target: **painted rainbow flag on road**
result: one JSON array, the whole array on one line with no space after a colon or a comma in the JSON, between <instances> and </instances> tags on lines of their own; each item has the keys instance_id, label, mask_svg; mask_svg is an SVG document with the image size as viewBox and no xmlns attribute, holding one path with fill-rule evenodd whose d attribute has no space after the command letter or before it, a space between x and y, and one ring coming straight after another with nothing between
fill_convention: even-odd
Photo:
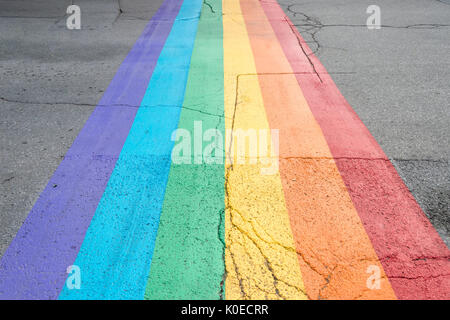
<instances>
[{"instance_id":1,"label":"painted rainbow flag on road","mask_svg":"<svg viewBox=\"0 0 450 320\"><path fill-rule=\"evenodd\" d=\"M450 252L422 211L382 150L341 94L330 77L275 0L165 0L121 65L101 100L39 198L0 262L0 299L450 299ZM249 130L271 134L264 147L270 150L279 149L273 164L249 158L237 162L228 155L234 146L233 132ZM194 139L179 163L172 162L172 153L179 149L178 142L199 132L202 139ZM72 271L71 266L79 267L81 284L79 289L66 286ZM214 159L205 159L203 154L206 147L216 150ZM268 166L275 164L272 174L261 174Z\"/></svg>"}]
</instances>

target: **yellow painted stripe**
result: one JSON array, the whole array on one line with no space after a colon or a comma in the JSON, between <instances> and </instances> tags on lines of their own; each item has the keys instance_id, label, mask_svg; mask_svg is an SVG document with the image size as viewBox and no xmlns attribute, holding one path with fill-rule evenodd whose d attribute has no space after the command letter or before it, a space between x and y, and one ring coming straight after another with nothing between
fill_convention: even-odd
<instances>
[{"instance_id":1,"label":"yellow painted stripe","mask_svg":"<svg viewBox=\"0 0 450 320\"><path fill-rule=\"evenodd\" d=\"M259 161L254 165L247 154L244 163L238 164L235 157L232 166L229 158L226 167L225 231L226 249L226 299L304 299L306 296L296 253L278 169L271 175L263 175L261 169L270 166ZM240 129L269 130L251 47L240 7L239 0L223 0L224 49L224 84L226 129ZM226 147L228 153L230 146L236 145L235 134L232 140L227 134Z\"/></svg>"}]
</instances>

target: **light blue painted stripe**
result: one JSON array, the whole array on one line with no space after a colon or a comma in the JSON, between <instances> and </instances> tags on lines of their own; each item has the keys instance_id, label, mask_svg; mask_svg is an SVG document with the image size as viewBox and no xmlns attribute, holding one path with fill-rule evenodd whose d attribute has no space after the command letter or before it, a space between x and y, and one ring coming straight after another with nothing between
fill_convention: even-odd
<instances>
[{"instance_id":1,"label":"light blue painted stripe","mask_svg":"<svg viewBox=\"0 0 450 320\"><path fill-rule=\"evenodd\" d=\"M202 4L202 0L186 0L183 4L159 58L143 100L114 170L88 230L80 251L74 264L81 268L81 288L69 290L66 285L60 295L59 299L143 299L146 283L151 262L170 165L170 156L174 142L170 140L172 132L177 128L182 105L196 32Z\"/></svg>"}]
</instances>

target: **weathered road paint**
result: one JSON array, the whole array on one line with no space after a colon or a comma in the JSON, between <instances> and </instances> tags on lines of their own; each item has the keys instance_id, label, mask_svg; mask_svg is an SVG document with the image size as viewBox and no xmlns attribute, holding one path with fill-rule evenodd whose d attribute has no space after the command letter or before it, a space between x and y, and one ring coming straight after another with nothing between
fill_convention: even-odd
<instances>
[{"instance_id":1,"label":"weathered road paint","mask_svg":"<svg viewBox=\"0 0 450 320\"><path fill-rule=\"evenodd\" d=\"M381 265L349 196L321 130L309 108L289 63L258 0L241 0L241 5L253 50L259 80L270 127L280 129L280 173L304 283L309 297L316 299L396 299L392 289L384 274ZM381 279L380 290L369 290L367 286L368 275L367 270L372 265L379 268Z\"/></svg>"},{"instance_id":2,"label":"weathered road paint","mask_svg":"<svg viewBox=\"0 0 450 320\"><path fill-rule=\"evenodd\" d=\"M306 65L314 66L320 77L314 73L296 74L297 80L311 109L321 128L345 184L375 250L398 299L450 299L450 252L419 206L378 144L339 91L321 63L312 53L308 46L275 0L267 0L260 2L294 71L302 71ZM300 52L306 52L308 57Z\"/></svg>"},{"instance_id":3,"label":"weathered road paint","mask_svg":"<svg viewBox=\"0 0 450 320\"><path fill-rule=\"evenodd\" d=\"M66 268L73 264L87 229L112 172L146 90L157 60L181 5L182 0L166 0L149 23L121 65L102 98L57 169L32 209L18 233L4 254L0 263L0 299L56 299L67 277Z\"/></svg>"},{"instance_id":4,"label":"weathered road paint","mask_svg":"<svg viewBox=\"0 0 450 320\"><path fill-rule=\"evenodd\" d=\"M222 164L203 164L195 164L192 159L192 164L176 164L172 163L153 257L145 295L145 299L217 299L224 298L223 288L224 262L224 155L222 146ZM209 129L218 129L224 138L223 54L222 0L209 0L210 7L205 4L203 6L192 57L184 102L180 117L179 128L188 130L194 139L194 121L201 121L203 132ZM195 155L193 149L190 154ZM209 143L205 142L203 148Z\"/></svg>"},{"instance_id":5,"label":"weathered road paint","mask_svg":"<svg viewBox=\"0 0 450 320\"><path fill-rule=\"evenodd\" d=\"M342 96L323 67L274 0L223 0L223 17L220 0L200 1L166 0L122 64L107 91L65 157L0 262L0 299L56 299L63 286L67 267L73 263L81 267L81 290L62 289L61 299L143 299L171 299L330 299L392 299L450 299L450 253L375 140ZM224 136L224 129L280 129L280 149L279 170L273 175L261 174L267 163L250 164L249 152L245 156L246 164L236 164L236 158L226 164L171 165L172 133L178 126L194 134L194 121L202 121L203 130L217 128ZM367 286L373 267L380 270L381 289L370 290ZM225 144L227 152L237 144L229 138Z\"/></svg>"},{"instance_id":6,"label":"weathered road paint","mask_svg":"<svg viewBox=\"0 0 450 320\"><path fill-rule=\"evenodd\" d=\"M192 51L198 24L202 0L184 1L159 58L149 85L109 182L90 225L75 263L82 271L82 287L78 290L70 290L65 287L60 295L61 299L143 299L152 256L170 165L170 157L173 143L170 139L172 132L177 128L183 100Z\"/></svg>"},{"instance_id":7,"label":"weathered road paint","mask_svg":"<svg viewBox=\"0 0 450 320\"><path fill-rule=\"evenodd\" d=\"M257 164L237 164L235 160L232 166L229 161L226 166L225 230L226 250L226 299L302 299L306 298L291 231L279 173L272 175L261 175L261 169L265 165ZM225 117L226 129L269 129L257 77L245 76L245 74L256 74L255 65L244 21L238 0L223 1L224 47L224 71ZM225 150L229 150L229 145L232 141L227 138Z\"/></svg>"}]
</instances>

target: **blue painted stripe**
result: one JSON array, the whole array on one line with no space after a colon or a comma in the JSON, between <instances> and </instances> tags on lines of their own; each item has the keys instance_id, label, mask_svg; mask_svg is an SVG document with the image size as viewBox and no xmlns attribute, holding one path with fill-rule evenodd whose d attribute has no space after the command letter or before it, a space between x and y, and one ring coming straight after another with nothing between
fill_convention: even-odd
<instances>
[{"instance_id":1,"label":"blue painted stripe","mask_svg":"<svg viewBox=\"0 0 450 320\"><path fill-rule=\"evenodd\" d=\"M60 295L60 299L143 299L147 279L149 271L171 162L170 157L174 142L170 140L172 132L177 128L186 85L192 52L202 5L202 0L185 0L182 6L154 70L150 83L109 182L90 225L80 251L74 264L81 268L81 288L69 290L66 285Z\"/></svg>"}]
</instances>

